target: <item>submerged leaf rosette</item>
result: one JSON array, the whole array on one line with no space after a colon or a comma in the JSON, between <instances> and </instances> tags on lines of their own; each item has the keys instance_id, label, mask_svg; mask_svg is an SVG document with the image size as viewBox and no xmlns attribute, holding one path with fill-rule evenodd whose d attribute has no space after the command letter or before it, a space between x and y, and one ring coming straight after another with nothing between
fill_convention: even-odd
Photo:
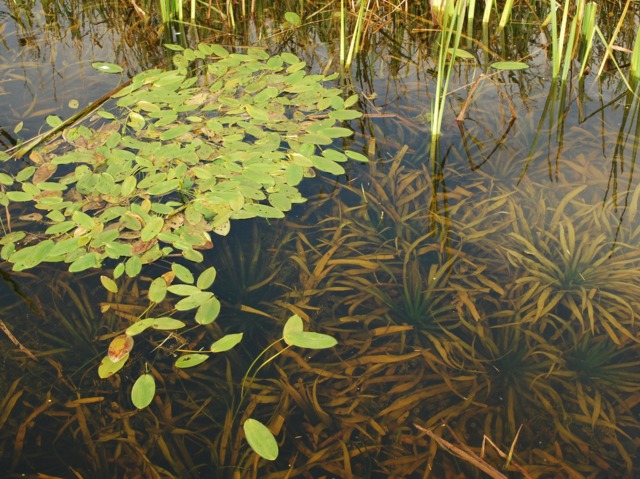
<instances>
[{"instance_id":1,"label":"submerged leaf rosette","mask_svg":"<svg viewBox=\"0 0 640 479\"><path fill-rule=\"evenodd\" d=\"M70 272L99 267L107 258L118 262L113 275L138 276L143 265L177 252L189 261L202 261L201 250L212 247L210 233L227 234L230 220L258 217L279 218L296 203L305 202L297 187L305 176L313 176L313 168L339 175L344 172L341 163L349 159L367 161L362 154L333 148L334 140L352 135L352 131L339 125L341 121L358 118L361 114L349 109L357 98L342 99L342 90L323 85L334 77L306 74L306 64L291 53L270 56L261 49L248 49L246 53L231 53L221 46L201 45L196 50L183 49L174 56L175 69L168 71L153 69L135 76L130 83L113 96L114 108L99 111L91 127L82 125L64 130L61 139L31 153L31 163L14 177L7 174L0 197L1 206L19 202L34 204L37 213L26 217L25 229L45 223L45 230L35 243L22 242L27 233L17 232L2 237L2 258L13 263L15 270L23 270L45 262L68 262Z\"/></svg>"}]
</instances>

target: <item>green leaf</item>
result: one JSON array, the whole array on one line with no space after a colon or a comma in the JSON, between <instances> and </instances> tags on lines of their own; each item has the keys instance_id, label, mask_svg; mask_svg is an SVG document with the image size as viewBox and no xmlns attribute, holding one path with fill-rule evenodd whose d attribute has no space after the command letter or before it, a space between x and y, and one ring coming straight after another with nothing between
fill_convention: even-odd
<instances>
[{"instance_id":1,"label":"green leaf","mask_svg":"<svg viewBox=\"0 0 640 479\"><path fill-rule=\"evenodd\" d=\"M134 336L141 333L145 330L151 327L152 323L154 319L152 318L146 318L137 321L130 326L126 329L125 334L130 336Z\"/></svg>"},{"instance_id":2,"label":"green leaf","mask_svg":"<svg viewBox=\"0 0 640 479\"><path fill-rule=\"evenodd\" d=\"M96 252L88 252L79 257L72 262L68 269L72 273L84 271L91 268L95 268L101 266L97 256Z\"/></svg>"},{"instance_id":3,"label":"green leaf","mask_svg":"<svg viewBox=\"0 0 640 479\"><path fill-rule=\"evenodd\" d=\"M112 63L100 62L93 62L92 67L97 70L102 72L115 74L122 73L124 69L118 65Z\"/></svg>"},{"instance_id":4,"label":"green leaf","mask_svg":"<svg viewBox=\"0 0 640 479\"><path fill-rule=\"evenodd\" d=\"M197 286L186 284L177 284L168 286L167 290L172 293L181 296L189 296L201 292L201 291Z\"/></svg>"},{"instance_id":5,"label":"green leaf","mask_svg":"<svg viewBox=\"0 0 640 479\"><path fill-rule=\"evenodd\" d=\"M103 358L98 368L98 374L100 378L104 379L109 377L113 375L123 368L129 357L128 353L116 362L113 362L107 355Z\"/></svg>"},{"instance_id":6,"label":"green leaf","mask_svg":"<svg viewBox=\"0 0 640 479\"><path fill-rule=\"evenodd\" d=\"M102 275L101 274L100 279L100 280L104 288L108 291L113 293L117 293L118 291L118 287L116 282L112 279L106 276Z\"/></svg>"},{"instance_id":7,"label":"green leaf","mask_svg":"<svg viewBox=\"0 0 640 479\"><path fill-rule=\"evenodd\" d=\"M95 224L93 219L85 213L77 209L72 216L72 220L79 226L87 230L91 230Z\"/></svg>"},{"instance_id":8,"label":"green leaf","mask_svg":"<svg viewBox=\"0 0 640 479\"><path fill-rule=\"evenodd\" d=\"M329 118L336 120L351 120L359 118L363 115L361 112L353 110L339 110L335 111L332 111L328 113Z\"/></svg>"},{"instance_id":9,"label":"green leaf","mask_svg":"<svg viewBox=\"0 0 640 479\"><path fill-rule=\"evenodd\" d=\"M224 352L229 350L241 342L244 333L235 333L233 334L228 334L213 343L210 348L211 352L216 353Z\"/></svg>"},{"instance_id":10,"label":"green leaf","mask_svg":"<svg viewBox=\"0 0 640 479\"><path fill-rule=\"evenodd\" d=\"M180 329L186 326L184 322L175 319L170 317L161 317L157 318L151 318L151 327L157 330L175 330Z\"/></svg>"},{"instance_id":11,"label":"green leaf","mask_svg":"<svg viewBox=\"0 0 640 479\"><path fill-rule=\"evenodd\" d=\"M526 63L514 61L502 61L496 62L491 64L490 66L495 69L502 70L518 70L527 69L530 67Z\"/></svg>"},{"instance_id":12,"label":"green leaf","mask_svg":"<svg viewBox=\"0 0 640 479\"><path fill-rule=\"evenodd\" d=\"M300 26L301 20L298 14L294 12L289 11L287 12L286 12L284 16L285 20L293 26L298 27L296 26Z\"/></svg>"},{"instance_id":13,"label":"green leaf","mask_svg":"<svg viewBox=\"0 0 640 479\"><path fill-rule=\"evenodd\" d=\"M130 257L125 264L125 272L127 276L132 278L137 276L141 272L142 266L142 262L139 256L135 255Z\"/></svg>"},{"instance_id":14,"label":"green leaf","mask_svg":"<svg viewBox=\"0 0 640 479\"><path fill-rule=\"evenodd\" d=\"M53 128L56 128L62 124L63 122L60 117L59 117L55 115L48 115L45 120L47 124Z\"/></svg>"},{"instance_id":15,"label":"green leaf","mask_svg":"<svg viewBox=\"0 0 640 479\"><path fill-rule=\"evenodd\" d=\"M182 265L178 263L172 263L171 270L175 273L176 277L185 283L192 284L194 283L194 277L192 273L189 269Z\"/></svg>"},{"instance_id":16,"label":"green leaf","mask_svg":"<svg viewBox=\"0 0 640 479\"><path fill-rule=\"evenodd\" d=\"M285 338L285 342L290 345L304 348L315 349L325 349L333 347L337 344L337 340L331 336L319 333L311 332L299 332L290 334Z\"/></svg>"},{"instance_id":17,"label":"green leaf","mask_svg":"<svg viewBox=\"0 0 640 479\"><path fill-rule=\"evenodd\" d=\"M464 59L474 59L475 61L475 57L471 53L459 48L458 47L455 51L456 57ZM454 52L454 48L448 48L448 52L451 56Z\"/></svg>"},{"instance_id":18,"label":"green leaf","mask_svg":"<svg viewBox=\"0 0 640 479\"><path fill-rule=\"evenodd\" d=\"M288 335L300 333L304 331L304 327L303 322L299 315L293 314L287 321L283 329L283 337L286 343L290 344L287 339Z\"/></svg>"},{"instance_id":19,"label":"green leaf","mask_svg":"<svg viewBox=\"0 0 640 479\"><path fill-rule=\"evenodd\" d=\"M33 195L29 193L22 191L11 191L6 194L6 195L9 200L15 202L25 202L32 201L33 199Z\"/></svg>"},{"instance_id":20,"label":"green leaf","mask_svg":"<svg viewBox=\"0 0 640 479\"><path fill-rule=\"evenodd\" d=\"M195 317L196 322L203 325L209 324L217 319L220 312L221 306L220 302L216 297L212 297L198 307Z\"/></svg>"},{"instance_id":21,"label":"green leaf","mask_svg":"<svg viewBox=\"0 0 640 479\"><path fill-rule=\"evenodd\" d=\"M253 204L249 203L244 206L244 210L248 212L250 215L255 216L266 218L280 218L284 217L284 213L270 206L259 204Z\"/></svg>"},{"instance_id":22,"label":"green leaf","mask_svg":"<svg viewBox=\"0 0 640 479\"><path fill-rule=\"evenodd\" d=\"M216 270L213 266L204 270L198 277L196 285L200 290L204 290L208 288L212 285L215 280L217 274Z\"/></svg>"},{"instance_id":23,"label":"green leaf","mask_svg":"<svg viewBox=\"0 0 640 479\"><path fill-rule=\"evenodd\" d=\"M140 376L133 385L131 392L131 399L134 406L139 409L144 409L152 402L156 389L155 381L152 375L147 373Z\"/></svg>"},{"instance_id":24,"label":"green leaf","mask_svg":"<svg viewBox=\"0 0 640 479\"><path fill-rule=\"evenodd\" d=\"M212 50L214 55L221 57L226 57L230 55L229 51L225 48L219 45L211 45Z\"/></svg>"},{"instance_id":25,"label":"green leaf","mask_svg":"<svg viewBox=\"0 0 640 479\"><path fill-rule=\"evenodd\" d=\"M160 136L160 140L169 140L174 139L187 133L192 130L192 125L187 124L183 125L176 126L164 132Z\"/></svg>"},{"instance_id":26,"label":"green leaf","mask_svg":"<svg viewBox=\"0 0 640 479\"><path fill-rule=\"evenodd\" d=\"M211 355L199 353L191 353L180 356L176 361L175 366L182 369L193 367L199 365L208 359Z\"/></svg>"},{"instance_id":27,"label":"green leaf","mask_svg":"<svg viewBox=\"0 0 640 479\"><path fill-rule=\"evenodd\" d=\"M274 460L278 457L279 451L276 439L269 429L260 422L252 418L248 418L243 425L244 432L250 447L260 456L268 460Z\"/></svg>"},{"instance_id":28,"label":"green leaf","mask_svg":"<svg viewBox=\"0 0 640 479\"><path fill-rule=\"evenodd\" d=\"M149 287L148 296L149 300L155 303L160 303L165 299L167 291L167 284L166 280L162 277L158 277L153 280Z\"/></svg>"},{"instance_id":29,"label":"green leaf","mask_svg":"<svg viewBox=\"0 0 640 479\"><path fill-rule=\"evenodd\" d=\"M367 163L369 162L369 159L364 155L360 153L349 150L345 151L345 153L349 158L354 160L357 161Z\"/></svg>"},{"instance_id":30,"label":"green leaf","mask_svg":"<svg viewBox=\"0 0 640 479\"><path fill-rule=\"evenodd\" d=\"M344 168L339 164L327 158L314 155L311 159L314 167L321 171L324 171L336 175L336 176L344 174L345 172Z\"/></svg>"},{"instance_id":31,"label":"green leaf","mask_svg":"<svg viewBox=\"0 0 640 479\"><path fill-rule=\"evenodd\" d=\"M146 224L142 230L140 238L141 240L146 242L150 241L156 237L160 232L164 226L164 221L162 217L157 216L153 216Z\"/></svg>"},{"instance_id":32,"label":"green leaf","mask_svg":"<svg viewBox=\"0 0 640 479\"><path fill-rule=\"evenodd\" d=\"M209 299L213 297L213 293L209 292L199 292L184 298L176 303L175 308L179 311L185 311L197 308L201 306L206 303Z\"/></svg>"},{"instance_id":33,"label":"green leaf","mask_svg":"<svg viewBox=\"0 0 640 479\"><path fill-rule=\"evenodd\" d=\"M33 268L45 260L55 245L54 241L50 240L46 240L35 245L26 247L20 250L15 252L9 257L9 261L14 264L13 269L16 271L21 271L25 269Z\"/></svg>"}]
</instances>

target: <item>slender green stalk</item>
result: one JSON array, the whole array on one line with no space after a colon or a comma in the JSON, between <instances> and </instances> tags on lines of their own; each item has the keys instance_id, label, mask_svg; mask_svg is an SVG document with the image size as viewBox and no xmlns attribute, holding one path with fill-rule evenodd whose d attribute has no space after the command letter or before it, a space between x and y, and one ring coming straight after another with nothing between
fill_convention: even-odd
<instances>
[{"instance_id":1,"label":"slender green stalk","mask_svg":"<svg viewBox=\"0 0 640 479\"><path fill-rule=\"evenodd\" d=\"M349 51L344 65L347 69L351 65L355 51L360 49L360 40L362 35L364 19L365 14L369 7L370 0L365 1L361 0L360 4L360 8L358 14L354 31L351 41Z\"/></svg>"},{"instance_id":2,"label":"slender green stalk","mask_svg":"<svg viewBox=\"0 0 640 479\"><path fill-rule=\"evenodd\" d=\"M482 20L483 24L488 24L490 20L491 14L491 9L494 2L494 0L485 0L485 8L483 14L483 18Z\"/></svg>"},{"instance_id":3,"label":"slender green stalk","mask_svg":"<svg viewBox=\"0 0 640 479\"><path fill-rule=\"evenodd\" d=\"M340 7L340 64L345 66L346 52L346 13L344 1L346 0L341 0Z\"/></svg>"},{"instance_id":4,"label":"slender green stalk","mask_svg":"<svg viewBox=\"0 0 640 479\"><path fill-rule=\"evenodd\" d=\"M503 30L511 15L511 13L513 5L513 0L507 0L503 9L499 25L498 31L499 31Z\"/></svg>"},{"instance_id":5,"label":"slender green stalk","mask_svg":"<svg viewBox=\"0 0 640 479\"><path fill-rule=\"evenodd\" d=\"M567 80L570 69L571 63L573 59L577 44L577 38L576 34L579 24L584 13L584 0L578 0L576 15L572 18L570 31L568 40L565 46L564 61L562 70L561 79L564 83ZM565 10L568 6L565 2Z\"/></svg>"},{"instance_id":6,"label":"slender green stalk","mask_svg":"<svg viewBox=\"0 0 640 479\"><path fill-rule=\"evenodd\" d=\"M640 29L637 29L636 36L633 49L630 68L630 75L632 79L636 80L640 79Z\"/></svg>"},{"instance_id":7,"label":"slender green stalk","mask_svg":"<svg viewBox=\"0 0 640 479\"><path fill-rule=\"evenodd\" d=\"M467 0L446 0L444 5L442 29L440 39L437 68L436 87L432 102L431 135L431 159L435 162L437 151L437 145L440 135L449 81L453 69L464 22L464 14L467 7Z\"/></svg>"},{"instance_id":8,"label":"slender green stalk","mask_svg":"<svg viewBox=\"0 0 640 479\"><path fill-rule=\"evenodd\" d=\"M590 2L584 6L584 16L581 28L581 37L580 41L581 49L583 53L581 57L581 65L579 75L582 77L587 66L593 46L593 41L595 33L597 9L598 5L594 2Z\"/></svg>"}]
</instances>

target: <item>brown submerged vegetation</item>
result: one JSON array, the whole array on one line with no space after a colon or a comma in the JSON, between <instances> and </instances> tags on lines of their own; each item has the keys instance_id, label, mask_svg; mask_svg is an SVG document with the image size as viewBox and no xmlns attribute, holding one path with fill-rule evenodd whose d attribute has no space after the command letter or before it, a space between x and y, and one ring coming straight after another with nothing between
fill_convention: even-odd
<instances>
[{"instance_id":1,"label":"brown submerged vegetation","mask_svg":"<svg viewBox=\"0 0 640 479\"><path fill-rule=\"evenodd\" d=\"M14 272L4 280L19 292L3 291L1 316L38 360L33 362L3 335L1 359L7 372L0 402L0 469L49 477L242 478L334 477L353 478L442 478L481 477L479 469L493 477L600 478L632 477L638 473L640 418L640 345L637 338L640 309L640 251L638 247L637 207L640 187L623 189L630 169L603 171L582 153L563 156L561 167L531 158L519 135L481 165L469 165L469 151L450 149L442 171L421 163L419 151L429 151L418 139L423 133L411 112L388 119L399 130L386 142L377 134L378 147L394 154L353 171L350 181L330 183L296 215L267 229L251 227L215 246L225 284L216 286L225 307L216 324L179 334L155 331L137 351L158 381L158 392L150 408L137 412L129 402L129 389L142 362L105 381L95 380L95 366L108 341L144 311L139 299L147 294L135 280L96 306L94 275L79 279L45 266L37 276ZM287 314L298 313L312 329L332 334L340 341L331 351L287 350L250 381L245 375L254 358L277 337ZM177 371L168 360L178 347L193 349L239 323L250 340L198 368ZM262 462L246 445L240 423L249 416L261 419L277 436L283 450L277 462ZM589 187L610 185L619 173L619 186L604 200ZM568 131L564 148L574 136L598 150L599 139ZM20 293L21 284L46 295ZM250 392L242 401L242 385Z\"/></svg>"}]
</instances>

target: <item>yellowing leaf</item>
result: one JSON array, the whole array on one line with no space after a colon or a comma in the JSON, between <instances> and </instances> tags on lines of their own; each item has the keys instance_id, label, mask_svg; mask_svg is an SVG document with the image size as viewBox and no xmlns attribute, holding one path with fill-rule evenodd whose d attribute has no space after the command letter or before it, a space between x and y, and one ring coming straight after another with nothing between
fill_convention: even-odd
<instances>
[{"instance_id":1,"label":"yellowing leaf","mask_svg":"<svg viewBox=\"0 0 640 479\"><path fill-rule=\"evenodd\" d=\"M117 293L118 291L118 287L115 281L107 276L101 275L100 280L104 288L108 291L113 293Z\"/></svg>"},{"instance_id":2,"label":"yellowing leaf","mask_svg":"<svg viewBox=\"0 0 640 479\"><path fill-rule=\"evenodd\" d=\"M124 357L128 355L132 349L134 345L134 341L132 337L126 334L121 334L112 340L109 346L108 351L108 357L113 363L120 361Z\"/></svg>"}]
</instances>

